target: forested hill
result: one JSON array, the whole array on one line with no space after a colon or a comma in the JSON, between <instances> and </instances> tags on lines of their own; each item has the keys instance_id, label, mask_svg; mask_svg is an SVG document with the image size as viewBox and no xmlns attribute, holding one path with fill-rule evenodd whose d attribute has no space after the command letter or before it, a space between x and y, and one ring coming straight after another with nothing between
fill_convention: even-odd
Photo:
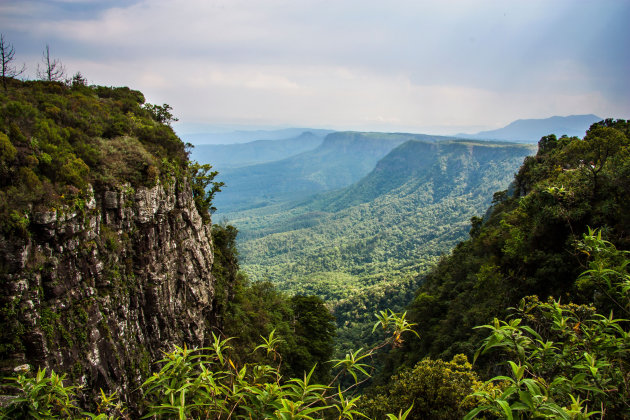
<instances>
[{"instance_id":1,"label":"forested hill","mask_svg":"<svg viewBox=\"0 0 630 420\"><path fill-rule=\"evenodd\" d=\"M485 333L472 327L490 322L494 316L503 317L509 307L516 306L521 298L528 295L538 295L543 302L549 295L578 303L594 303L601 313L608 314L613 307L605 301L610 292L600 284L576 281L579 274L587 269L587 260L594 251L577 247L576 242L590 229L601 229L602 235L620 249L630 250L630 122L606 120L592 126L584 139L548 136L540 140L537 156L527 157L513 181L514 191L499 193L487 218L474 218L470 239L457 245L451 256L443 259L427 277L412 303L410 315L422 333L421 340L411 340L401 352L394 357L397 362L411 365L426 356L449 358L458 353L473 354Z\"/></svg>"},{"instance_id":2,"label":"forested hill","mask_svg":"<svg viewBox=\"0 0 630 420\"><path fill-rule=\"evenodd\" d=\"M327 135L320 147L277 161L224 170L219 175L218 179L226 183L226 187L215 202L220 214L228 215L232 212L246 209L266 206L283 201L302 199L315 193L345 187L357 181L370 172L378 161L394 148L408 140L417 139L428 141L444 139L440 137L414 134L401 134L345 132L338 132Z\"/></svg>"},{"instance_id":3,"label":"forested hill","mask_svg":"<svg viewBox=\"0 0 630 420\"><path fill-rule=\"evenodd\" d=\"M330 193L323 199L313 199L320 210L336 211L373 200L378 197L395 190L408 182L433 182L433 197L441 197L457 191L461 194L478 193L486 194L486 198L490 197L492 192L486 188L479 191L477 182L484 176L483 171L497 169L497 162L505 159L509 161L516 156L524 156L532 151L531 147L518 144L465 141L454 141L434 143L428 143L417 141L409 141L396 148L378 163L373 171L367 176L351 186L336 193Z\"/></svg>"}]
</instances>

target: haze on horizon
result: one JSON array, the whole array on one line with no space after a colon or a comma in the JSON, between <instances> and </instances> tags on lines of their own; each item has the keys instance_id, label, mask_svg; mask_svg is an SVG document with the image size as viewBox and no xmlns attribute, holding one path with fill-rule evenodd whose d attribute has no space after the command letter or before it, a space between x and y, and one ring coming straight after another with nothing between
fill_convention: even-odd
<instances>
[{"instance_id":1,"label":"haze on horizon","mask_svg":"<svg viewBox=\"0 0 630 420\"><path fill-rule=\"evenodd\" d=\"M0 30L15 47L17 61L25 62L32 78L46 43L50 45L52 56L61 60L70 76L79 70L91 83L140 89L151 103L169 103L180 120L177 131L191 132L220 127L301 127L385 131L407 131L448 134L498 128L520 118L545 118L553 115L590 114L618 118L630 118L630 30L626 24L630 11L629 1L603 0L507 1L335 0L0 0Z\"/></svg>"}]
</instances>

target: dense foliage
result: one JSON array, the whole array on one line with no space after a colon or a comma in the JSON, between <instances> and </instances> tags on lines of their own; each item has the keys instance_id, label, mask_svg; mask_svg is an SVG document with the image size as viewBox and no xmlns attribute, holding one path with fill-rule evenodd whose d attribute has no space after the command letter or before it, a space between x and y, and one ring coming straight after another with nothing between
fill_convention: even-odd
<instances>
[{"instance_id":1,"label":"dense foliage","mask_svg":"<svg viewBox=\"0 0 630 420\"><path fill-rule=\"evenodd\" d=\"M476 354L499 350L509 373L482 383L464 355L456 355L451 362L425 359L394 376L390 383L361 398L351 390L365 380L371 369L368 362L378 349L389 345L396 347L412 336L408 333L414 325L405 319L405 314L395 314L390 311L381 312L373 329L384 329L386 340L369 350L349 353L343 358L332 361L337 375L327 386L312 380L313 370L298 377L283 376L281 371L282 359L278 348L283 340L272 332L253 350L267 357L267 361L243 362L235 358L230 339L213 338L210 347L202 349L176 348L157 363L159 370L142 384L144 399L142 411L146 418L188 418L351 419L360 417L397 419L471 419L481 414L496 418L518 419L539 418L584 419L595 416L602 418L626 418L630 413L630 394L626 381L630 366L630 335L627 331L627 320L597 314L595 308L587 305L562 304L552 299L543 304L536 296L522 300L509 319L477 328L491 330ZM27 365L16 368L17 376L9 379L15 396L0 408L0 418L49 418L53 417L110 419L126 417L125 410L115 394L101 393L95 413L83 412L76 405L76 388L63 382L63 377L40 369L33 377ZM630 305L630 277L628 252L618 250L599 233L590 231L576 246L589 254L589 268L577 280L598 282L611 303L626 308ZM350 385L342 387L344 375L351 379Z\"/></svg>"},{"instance_id":2,"label":"dense foliage","mask_svg":"<svg viewBox=\"0 0 630 420\"><path fill-rule=\"evenodd\" d=\"M327 418L350 419L365 417L357 408L358 398L349 392L368 375L366 361L377 348L352 353L341 359L332 361L338 375L328 384L317 383L313 378L314 368L298 377L283 377L280 368L282 361L278 348L281 340L271 332L254 351L270 356L268 362L242 363L235 361L230 340L214 336L209 348L193 349L177 347L158 362L158 370L141 385L144 398L140 414L145 418L162 419L304 419ZM0 418L22 419L39 418L81 418L106 419L127 418L126 410L115 395L102 393L95 412L85 412L76 405L77 388L63 383L64 377L51 372L48 376L44 368L33 375L28 366L20 366L16 371L18 375L8 380L13 383L12 390L17 395L0 408ZM383 326L391 338L377 347L400 341L403 334L410 330L411 325L396 313L380 318L375 326ZM354 383L343 389L337 381L347 375L353 378ZM409 413L408 409L405 414L388 416L394 419L404 419Z\"/></svg>"},{"instance_id":3,"label":"dense foliage","mask_svg":"<svg viewBox=\"0 0 630 420\"><path fill-rule=\"evenodd\" d=\"M471 393L479 391L483 388L483 384L464 355L457 355L449 362L438 360L425 359L419 362L411 369L407 369L392 377L390 385L378 387L372 394L361 399L359 406L368 417L374 419L384 418L387 413L404 411L411 407L409 419L423 418L439 420L460 419L476 406L474 398L466 399Z\"/></svg>"},{"instance_id":4,"label":"dense foliage","mask_svg":"<svg viewBox=\"0 0 630 420\"><path fill-rule=\"evenodd\" d=\"M156 120L152 112L143 106L145 100L142 93L126 88L114 88L98 86L87 86L82 83L66 84L58 82L29 81L22 82L11 79L7 90L0 92L0 217L3 233L23 233L27 228L29 209L48 208L64 205L80 207L89 183L95 186L106 184L154 185L160 176L184 167L187 161L184 145L169 127Z\"/></svg>"},{"instance_id":5,"label":"dense foliage","mask_svg":"<svg viewBox=\"0 0 630 420\"><path fill-rule=\"evenodd\" d=\"M507 307L516 306L522 297L534 294L545 300L549 296L572 300L577 303L595 303L605 316L612 307L604 292L596 289L603 281L581 280L576 287L574 281L586 267L588 255L574 245L590 227L599 227L611 243L624 250L630 246L630 168L630 124L622 120L607 120L592 126L584 139L548 136L540 140L537 156L526 158L510 189L496 194L492 210L483 218L474 218L470 239L457 245L451 255L442 259L420 288L411 306L410 316L423 333L423 340L411 340L394 358L394 365L412 365L425 356L450 358L459 353L473 355L484 333L472 327L486 323L494 317L505 317ZM481 359L477 362L490 367L493 357Z\"/></svg>"},{"instance_id":6,"label":"dense foliage","mask_svg":"<svg viewBox=\"0 0 630 420\"><path fill-rule=\"evenodd\" d=\"M523 301L507 321L497 321L483 327L492 333L484 341L482 352L501 350L508 359L509 375L492 378L490 382L503 383L502 392L479 390L474 395L481 398L480 407L471 412L470 418L481 412L488 412L496 415L525 418L549 416L563 418L587 418L589 414L598 414L607 418L626 418L630 413L630 390L626 379L630 370L630 334L626 331L628 321L595 313L595 308L588 305L562 304L552 299L544 303L535 297Z\"/></svg>"},{"instance_id":7,"label":"dense foliage","mask_svg":"<svg viewBox=\"0 0 630 420\"><path fill-rule=\"evenodd\" d=\"M614 312L627 314L630 303L630 273L628 269L630 252L618 250L613 244L603 239L600 231L589 231L576 247L588 256L588 270L584 271L577 280L576 285L592 284L598 292L599 309L589 305L563 304L552 298L543 303L535 296L524 298L505 321L494 320L491 324L478 327L490 331L476 355L499 351L507 358L508 374L492 378L488 383L502 383L501 391L478 390L473 396L479 399L479 406L471 411L466 418L470 419L481 413L510 418L548 417L570 419L597 416L601 418L627 418L630 414L630 390L627 379L630 371L630 334L628 330L628 320L615 317ZM615 310L598 310L610 307Z\"/></svg>"},{"instance_id":8,"label":"dense foliage","mask_svg":"<svg viewBox=\"0 0 630 420\"><path fill-rule=\"evenodd\" d=\"M230 225L213 225L213 238L215 253L215 261L213 265L213 274L217 280L214 304L218 308L219 320L213 320L212 325L220 325L222 335L233 338L231 345L236 349L233 358L240 363L269 361L264 357L253 352L260 341L261 336L267 337L272 334L280 339L275 356L280 359L279 369L285 377L300 377L315 366L312 374L313 380L322 382L328 379L330 367L326 362L332 357L334 347L335 327L335 319L320 297L298 295L290 296L280 292L269 282L258 282L250 283L246 276L239 271L238 254L236 248L237 229Z\"/></svg>"}]
</instances>

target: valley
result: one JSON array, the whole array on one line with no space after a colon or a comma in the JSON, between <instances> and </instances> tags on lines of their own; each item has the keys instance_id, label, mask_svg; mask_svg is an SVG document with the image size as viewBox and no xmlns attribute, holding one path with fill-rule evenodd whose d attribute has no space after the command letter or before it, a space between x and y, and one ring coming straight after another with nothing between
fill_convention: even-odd
<instances>
[{"instance_id":1,"label":"valley","mask_svg":"<svg viewBox=\"0 0 630 420\"><path fill-rule=\"evenodd\" d=\"M273 195L279 179L292 180L292 187L298 186L295 170L299 161L303 177L319 182L316 187L276 198L271 204L239 211L219 211L215 216L239 229L238 246L241 267L252 281L271 281L278 289L293 295L317 295L328 303L337 317L339 353L363 346L369 339L372 314L385 309L402 310L413 295L423 275L460 241L468 237L471 217L483 214L491 202L493 193L505 189L524 158L535 151L532 146L510 143L470 141L409 134L337 133L328 136L320 147L288 159L264 164L265 172L254 173L252 167L240 168L226 174L226 192L230 187L230 178L238 186L251 181L259 197ZM355 182L349 183L367 170L369 163L372 169Z\"/></svg>"},{"instance_id":2,"label":"valley","mask_svg":"<svg viewBox=\"0 0 630 420\"><path fill-rule=\"evenodd\" d=\"M240 231L239 245L244 269L256 280L270 279L282 289L300 293L315 293L330 299L344 298L343 292L375 284L385 276L415 274L424 270L469 232L470 217L485 212L494 192L506 188L512 175L524 157L532 153L532 148L526 146L457 142L427 143L409 140L385 156L368 175L348 187L315 195L303 201L276 206L274 212L267 208L256 209L225 215ZM341 275L347 279L333 289L325 280L322 290L314 279Z\"/></svg>"}]
</instances>

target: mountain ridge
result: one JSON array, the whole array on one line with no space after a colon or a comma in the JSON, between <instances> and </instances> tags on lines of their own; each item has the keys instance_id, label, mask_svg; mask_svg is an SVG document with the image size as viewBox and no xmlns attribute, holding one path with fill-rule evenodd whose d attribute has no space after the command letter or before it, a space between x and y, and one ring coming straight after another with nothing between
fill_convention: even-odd
<instances>
[{"instance_id":1,"label":"mountain ridge","mask_svg":"<svg viewBox=\"0 0 630 420\"><path fill-rule=\"evenodd\" d=\"M426 176L434 176L435 174L427 173L425 166L433 164L432 156L439 148L448 145L454 148L466 149L472 156L473 152L478 155L489 148L494 148L494 152L513 150L529 149L529 146L512 143L498 143L461 141L457 140L434 143L426 143L422 141L411 140L398 146L376 164L372 172L354 184L340 191L337 199L331 200L328 207L335 210L355 204L360 204L388 191L400 187L401 178L407 180L412 177ZM417 159L411 160L408 156L417 156Z\"/></svg>"},{"instance_id":2,"label":"mountain ridge","mask_svg":"<svg viewBox=\"0 0 630 420\"><path fill-rule=\"evenodd\" d=\"M327 135L319 146L312 150L303 152L277 161L224 170L218 177L226 186L216 200L216 206L222 214L258 207L264 207L280 201L300 200L319 192L341 188L351 184L370 172L379 160L395 147L411 139L422 139L426 141L436 141L447 137L418 134L390 133L335 132Z\"/></svg>"},{"instance_id":3,"label":"mountain ridge","mask_svg":"<svg viewBox=\"0 0 630 420\"><path fill-rule=\"evenodd\" d=\"M256 140L245 143L223 144L201 144L195 145L191 152L191 159L201 162L212 162L213 167L219 171L239 167L248 166L280 160L315 148L323 142L324 136L316 134L310 131L306 131L297 136L288 138Z\"/></svg>"},{"instance_id":4,"label":"mountain ridge","mask_svg":"<svg viewBox=\"0 0 630 420\"><path fill-rule=\"evenodd\" d=\"M557 116L541 119L519 119L512 122L506 126L498 129L479 132L475 134L469 134L461 133L456 135L457 137L475 139L503 140L506 141L527 142L532 143L537 142L542 137L551 134L555 134L558 138L562 135L582 137L591 125L603 119L593 114L584 114L582 115Z\"/></svg>"}]
</instances>

